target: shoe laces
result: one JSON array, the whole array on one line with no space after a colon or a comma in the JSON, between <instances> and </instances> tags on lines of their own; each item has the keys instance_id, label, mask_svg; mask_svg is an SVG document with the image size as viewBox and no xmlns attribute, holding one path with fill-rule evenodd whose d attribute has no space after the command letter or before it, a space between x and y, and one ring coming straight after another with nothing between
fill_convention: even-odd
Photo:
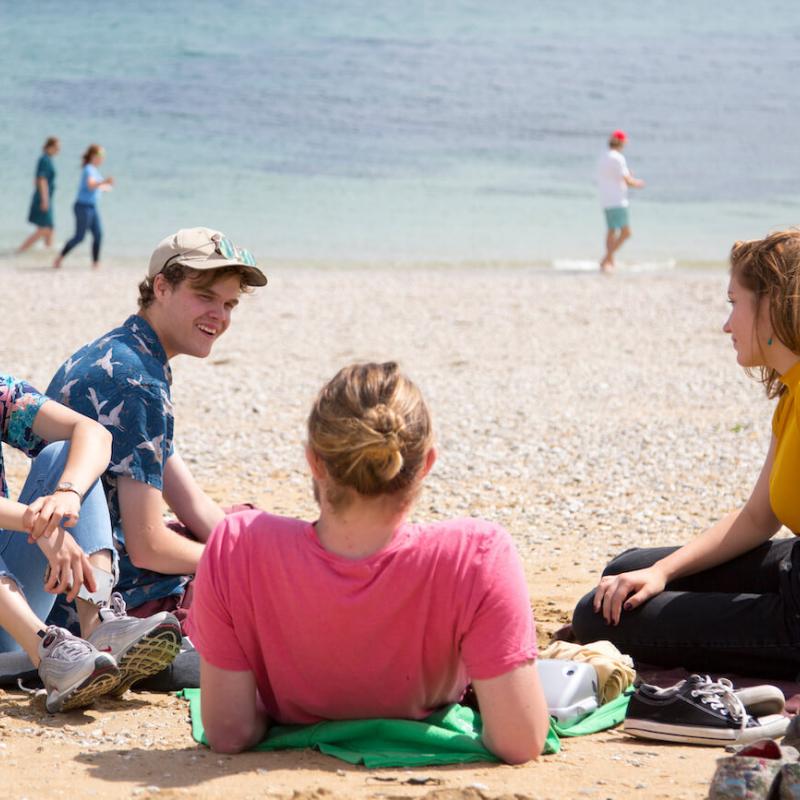
<instances>
[{"instance_id":1,"label":"shoe laces","mask_svg":"<svg viewBox=\"0 0 800 800\"><path fill-rule=\"evenodd\" d=\"M54 636L54 641L46 648L48 657L64 661L70 661L74 657L79 657L85 655L89 646L87 642L74 636L64 629L54 626L50 626L46 632L46 636Z\"/></svg>"},{"instance_id":2,"label":"shoe laces","mask_svg":"<svg viewBox=\"0 0 800 800\"><path fill-rule=\"evenodd\" d=\"M102 620L108 619L123 618L127 616L126 611L126 604L120 593L114 592L111 596L109 605L99 610L99 613Z\"/></svg>"},{"instance_id":3,"label":"shoe laces","mask_svg":"<svg viewBox=\"0 0 800 800\"><path fill-rule=\"evenodd\" d=\"M721 678L717 681L712 681L710 676L693 675L690 680L697 680L696 684L690 694L714 710L726 716L730 716L733 720L739 724L741 730L745 730L748 719L748 715L742 701L735 693L733 685L729 679Z\"/></svg>"},{"instance_id":4,"label":"shoe laces","mask_svg":"<svg viewBox=\"0 0 800 800\"><path fill-rule=\"evenodd\" d=\"M20 690L34 697L47 696L47 690L44 688L33 688L25 686L22 678L17 678L17 684Z\"/></svg>"}]
</instances>

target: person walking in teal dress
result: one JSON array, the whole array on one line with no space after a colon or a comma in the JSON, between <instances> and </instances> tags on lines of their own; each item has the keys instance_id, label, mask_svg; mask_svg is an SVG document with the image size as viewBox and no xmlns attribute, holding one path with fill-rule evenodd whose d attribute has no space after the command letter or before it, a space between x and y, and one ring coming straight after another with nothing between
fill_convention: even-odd
<instances>
[{"instance_id":1,"label":"person walking in teal dress","mask_svg":"<svg viewBox=\"0 0 800 800\"><path fill-rule=\"evenodd\" d=\"M55 188L55 170L52 159L60 151L60 143L58 137L49 137L43 147L43 152L37 163L34 184L35 189L31 203L28 221L35 225L36 229L19 247L17 252L21 253L28 249L39 239L43 239L47 248L52 246L54 226L52 201Z\"/></svg>"}]
</instances>

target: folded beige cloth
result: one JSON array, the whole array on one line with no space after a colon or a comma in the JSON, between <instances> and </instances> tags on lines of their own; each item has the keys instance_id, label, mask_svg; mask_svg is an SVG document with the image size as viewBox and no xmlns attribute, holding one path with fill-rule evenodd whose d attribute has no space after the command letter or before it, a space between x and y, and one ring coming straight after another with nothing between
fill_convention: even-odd
<instances>
[{"instance_id":1,"label":"folded beige cloth","mask_svg":"<svg viewBox=\"0 0 800 800\"><path fill-rule=\"evenodd\" d=\"M556 641L538 653L540 659L561 659L589 663L594 667L598 675L600 704L613 700L632 684L636 676L631 657L623 654L609 641L602 640L583 645L564 641Z\"/></svg>"}]
</instances>

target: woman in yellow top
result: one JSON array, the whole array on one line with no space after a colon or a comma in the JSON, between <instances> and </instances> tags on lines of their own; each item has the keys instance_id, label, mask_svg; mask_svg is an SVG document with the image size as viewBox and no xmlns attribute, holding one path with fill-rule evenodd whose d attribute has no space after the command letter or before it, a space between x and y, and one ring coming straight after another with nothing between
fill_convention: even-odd
<instances>
[{"instance_id":1,"label":"woman in yellow top","mask_svg":"<svg viewBox=\"0 0 800 800\"><path fill-rule=\"evenodd\" d=\"M800 288L800 230L787 230L753 241L736 243L732 249L728 296L732 308L723 330L730 335L740 367L759 372L769 398L779 398L773 419L771 445L750 497L742 508L727 515L683 547L635 549L624 552L607 566L597 588L579 601L572 623L579 642L609 639L623 651L644 662L712 672L719 671L794 679L800 674L800 547L795 547L796 538L770 540L782 525L800 535Z\"/></svg>"}]
</instances>

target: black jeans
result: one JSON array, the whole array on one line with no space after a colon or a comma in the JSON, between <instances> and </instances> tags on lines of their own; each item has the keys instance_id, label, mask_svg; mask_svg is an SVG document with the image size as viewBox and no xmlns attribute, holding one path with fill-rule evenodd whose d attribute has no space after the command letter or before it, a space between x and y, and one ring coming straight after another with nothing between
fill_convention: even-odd
<instances>
[{"instance_id":1,"label":"black jeans","mask_svg":"<svg viewBox=\"0 0 800 800\"><path fill-rule=\"evenodd\" d=\"M800 540L793 538L770 541L726 563L668 584L665 591L632 611L623 611L618 626L607 625L601 614L593 612L593 591L583 597L574 611L573 628L579 642L586 643L602 639L609 639L623 652L644 663L706 672L743 674L784 679L800 679ZM612 575L648 567L678 548L629 549L609 563L603 574Z\"/></svg>"}]
</instances>

